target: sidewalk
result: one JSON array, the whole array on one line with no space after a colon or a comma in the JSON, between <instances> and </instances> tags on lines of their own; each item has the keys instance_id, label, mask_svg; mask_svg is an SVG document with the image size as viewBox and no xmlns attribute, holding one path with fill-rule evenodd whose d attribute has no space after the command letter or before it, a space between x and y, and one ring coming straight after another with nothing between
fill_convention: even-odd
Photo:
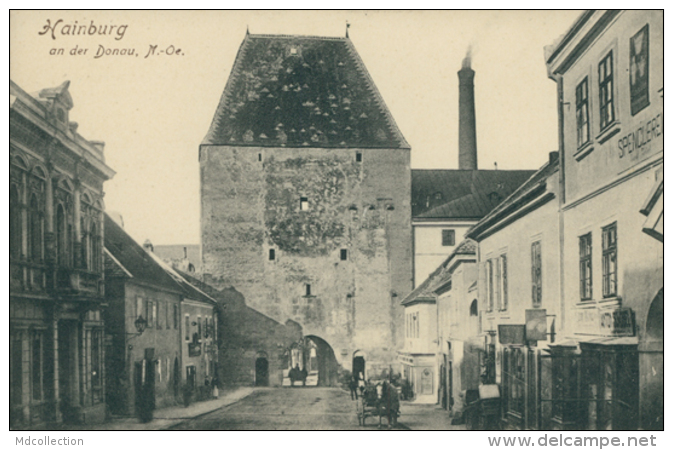
<instances>
[{"instance_id":1,"label":"sidewalk","mask_svg":"<svg viewBox=\"0 0 673 450\"><path fill-rule=\"evenodd\" d=\"M401 402L399 422L411 430L426 430L424 431L437 430L445 431L454 430L466 430L465 425L451 425L452 418L449 413L438 405L434 404L418 404L406 402Z\"/></svg>"},{"instance_id":2,"label":"sidewalk","mask_svg":"<svg viewBox=\"0 0 673 450\"><path fill-rule=\"evenodd\" d=\"M210 400L192 403L189 407L179 406L174 406L155 410L153 415L154 419L147 423L141 423L138 418L114 418L105 423L90 425L70 425L62 424L57 427L58 430L101 430L116 431L131 430L136 431L165 430L184 421L216 410L234 403L251 394L255 389L251 387L235 387L221 389L219 398Z\"/></svg>"}]
</instances>

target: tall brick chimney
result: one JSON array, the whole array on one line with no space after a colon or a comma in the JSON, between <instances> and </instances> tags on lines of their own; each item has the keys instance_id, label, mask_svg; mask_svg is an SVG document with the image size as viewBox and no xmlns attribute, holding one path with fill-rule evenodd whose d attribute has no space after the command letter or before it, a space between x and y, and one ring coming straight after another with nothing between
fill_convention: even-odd
<instances>
[{"instance_id":1,"label":"tall brick chimney","mask_svg":"<svg viewBox=\"0 0 673 450\"><path fill-rule=\"evenodd\" d=\"M471 68L471 56L469 49L463 61L461 70L458 71L459 83L459 169L464 170L477 170L476 124L475 113L474 90L474 85L473 81L475 72Z\"/></svg>"}]
</instances>

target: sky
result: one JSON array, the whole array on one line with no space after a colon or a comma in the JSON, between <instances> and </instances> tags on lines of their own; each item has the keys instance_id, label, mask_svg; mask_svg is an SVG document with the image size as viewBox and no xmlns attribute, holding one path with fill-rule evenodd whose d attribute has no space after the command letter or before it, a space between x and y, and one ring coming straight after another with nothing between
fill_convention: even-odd
<instances>
[{"instance_id":1,"label":"sky","mask_svg":"<svg viewBox=\"0 0 673 450\"><path fill-rule=\"evenodd\" d=\"M538 169L558 146L555 83L547 77L543 47L554 43L580 14L576 11L227 11L10 11L10 78L30 94L69 80L74 105L69 118L79 124L78 132L86 139L104 141L106 162L117 174L104 185L106 210L122 214L126 231L140 243L148 238L155 244L197 244L200 240L200 209L198 148L208 129L247 27L252 34L276 34L344 36L348 21L350 37L405 138L411 144L411 168L456 169L458 164L458 71L469 48L474 69L478 160L481 169L534 169ZM92 27L98 31L107 24L107 34L68 34L71 25ZM101 49L134 49L138 56L95 56ZM153 44L165 53L144 58ZM63 55L50 55L63 48Z\"/></svg>"}]
</instances>

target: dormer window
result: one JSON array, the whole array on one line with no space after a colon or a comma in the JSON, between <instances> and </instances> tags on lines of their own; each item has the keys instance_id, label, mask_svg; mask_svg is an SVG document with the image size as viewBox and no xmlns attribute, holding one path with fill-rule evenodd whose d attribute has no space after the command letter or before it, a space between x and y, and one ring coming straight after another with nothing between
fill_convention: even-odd
<instances>
[{"instance_id":1,"label":"dormer window","mask_svg":"<svg viewBox=\"0 0 673 450\"><path fill-rule=\"evenodd\" d=\"M58 121L62 123L66 123L66 115L64 110L62 109L64 108L56 108L56 116Z\"/></svg>"}]
</instances>

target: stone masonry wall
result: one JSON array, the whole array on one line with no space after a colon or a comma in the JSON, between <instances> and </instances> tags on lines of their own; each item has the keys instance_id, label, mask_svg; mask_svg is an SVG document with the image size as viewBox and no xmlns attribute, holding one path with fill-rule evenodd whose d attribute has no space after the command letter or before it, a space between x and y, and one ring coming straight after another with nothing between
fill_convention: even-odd
<instances>
[{"instance_id":1,"label":"stone masonry wall","mask_svg":"<svg viewBox=\"0 0 673 450\"><path fill-rule=\"evenodd\" d=\"M394 362L395 350L402 344L400 300L411 290L410 171L408 149L319 149L232 147L205 147L201 148L202 251L205 275L219 288L233 286L244 295L248 305L282 322L289 318L301 323L305 335L318 335L331 345L339 361L349 369L352 352L359 349L367 352L368 360L386 364ZM301 198L307 199L308 209L301 210ZM269 250L275 251L275 258L270 261ZM356 153L362 153L362 161L357 161ZM342 260L342 249L347 251L346 259ZM307 283L311 286L309 296L306 290Z\"/></svg>"}]
</instances>

